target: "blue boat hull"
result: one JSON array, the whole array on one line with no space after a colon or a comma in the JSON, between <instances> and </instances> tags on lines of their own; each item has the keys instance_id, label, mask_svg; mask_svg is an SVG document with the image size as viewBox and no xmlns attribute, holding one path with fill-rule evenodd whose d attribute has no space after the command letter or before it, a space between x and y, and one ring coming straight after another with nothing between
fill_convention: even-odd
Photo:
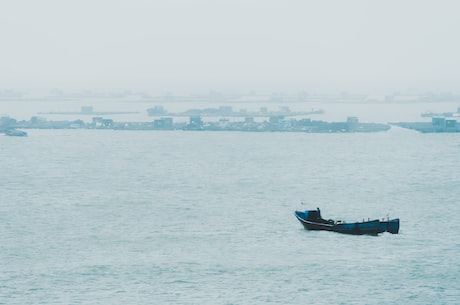
<instances>
[{"instance_id":1,"label":"blue boat hull","mask_svg":"<svg viewBox=\"0 0 460 305\"><path fill-rule=\"evenodd\" d=\"M322 230L335 232L345 234L362 235L367 234L372 235L376 235L380 233L385 232L385 229L380 225L380 221L378 219L369 221L350 223L335 222L331 220L327 220L317 217L314 219L304 212L296 211L295 214L300 223L301 222L305 229L310 230Z\"/></svg>"}]
</instances>

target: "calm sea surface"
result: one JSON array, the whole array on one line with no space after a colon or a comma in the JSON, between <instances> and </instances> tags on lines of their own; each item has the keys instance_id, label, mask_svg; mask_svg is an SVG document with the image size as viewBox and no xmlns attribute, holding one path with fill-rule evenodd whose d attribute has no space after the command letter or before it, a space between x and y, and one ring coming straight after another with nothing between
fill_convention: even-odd
<instances>
[{"instance_id":1,"label":"calm sea surface","mask_svg":"<svg viewBox=\"0 0 460 305\"><path fill-rule=\"evenodd\" d=\"M422 134L394 127L389 132L366 134L335 134L150 131L60 130L28 130L28 138L0 137L0 304L460 304L460 286L460 134ZM292 213L297 209L315 209L320 206L324 217L352 221L370 218L397 217L401 219L400 235L385 233L378 236L350 236L327 232L305 231Z\"/></svg>"}]
</instances>

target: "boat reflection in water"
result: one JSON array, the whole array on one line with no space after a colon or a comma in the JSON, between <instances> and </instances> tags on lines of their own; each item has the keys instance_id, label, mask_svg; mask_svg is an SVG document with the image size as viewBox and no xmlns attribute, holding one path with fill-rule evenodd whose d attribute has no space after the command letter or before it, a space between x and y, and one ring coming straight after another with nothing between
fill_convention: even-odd
<instances>
[{"instance_id":1,"label":"boat reflection in water","mask_svg":"<svg viewBox=\"0 0 460 305\"><path fill-rule=\"evenodd\" d=\"M375 235L387 231L396 235L399 231L399 219L388 220L386 221L381 221L377 219L360 222L347 223L343 221L335 221L331 219L327 220L322 218L321 214L319 207L317 210L295 211L295 215L306 230L319 230L332 231L338 233L360 235L366 234Z\"/></svg>"}]
</instances>

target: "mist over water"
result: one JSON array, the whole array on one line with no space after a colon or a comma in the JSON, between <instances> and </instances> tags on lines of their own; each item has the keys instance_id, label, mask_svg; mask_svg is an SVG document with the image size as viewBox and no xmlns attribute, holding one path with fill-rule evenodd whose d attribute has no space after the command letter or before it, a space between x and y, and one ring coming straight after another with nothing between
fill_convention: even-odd
<instances>
[{"instance_id":1,"label":"mist over water","mask_svg":"<svg viewBox=\"0 0 460 305\"><path fill-rule=\"evenodd\" d=\"M460 7L457 1L447 0L439 2L414 0L370 2L365 0L330 0L325 2L260 0L246 1L220 1L202 0L195 2L181 0L161 1L136 0L117 2L103 0L96 2L84 0L70 4L55 0L37 1L27 1L27 11L22 3L11 1L4 4L0 13L0 34L3 46L0 61L3 72L0 76L1 89L10 89L31 91L48 89L112 91L129 89L161 94L168 92L194 93L215 90L229 92L254 91L277 92L297 92L301 91L332 92L352 91L383 94L396 91L442 92L457 91L460 44L455 38L460 24L457 13Z\"/></svg>"}]
</instances>

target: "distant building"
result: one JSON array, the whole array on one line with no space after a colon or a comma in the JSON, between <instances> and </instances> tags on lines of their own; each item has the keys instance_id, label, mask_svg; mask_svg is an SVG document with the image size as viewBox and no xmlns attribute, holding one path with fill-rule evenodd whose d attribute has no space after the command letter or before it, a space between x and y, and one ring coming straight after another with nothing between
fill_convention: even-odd
<instances>
[{"instance_id":1,"label":"distant building","mask_svg":"<svg viewBox=\"0 0 460 305\"><path fill-rule=\"evenodd\" d=\"M32 117L31 117L30 121L32 125L32 126L40 124L45 122L46 120L46 118L36 117L38 116L34 116Z\"/></svg>"},{"instance_id":2,"label":"distant building","mask_svg":"<svg viewBox=\"0 0 460 305\"><path fill-rule=\"evenodd\" d=\"M432 125L435 126L444 128L446 124L446 119L443 117L433 117L432 120Z\"/></svg>"},{"instance_id":3,"label":"distant building","mask_svg":"<svg viewBox=\"0 0 460 305\"><path fill-rule=\"evenodd\" d=\"M155 106L152 108L147 109L148 115L151 116L159 116L164 115L168 112L162 107L164 106Z\"/></svg>"},{"instance_id":4,"label":"distant building","mask_svg":"<svg viewBox=\"0 0 460 305\"><path fill-rule=\"evenodd\" d=\"M435 117L431 119L431 124L436 127L443 128L456 128L457 126L457 120L455 119L447 119L444 117Z\"/></svg>"},{"instance_id":5,"label":"distant building","mask_svg":"<svg viewBox=\"0 0 460 305\"><path fill-rule=\"evenodd\" d=\"M448 128L455 128L457 124L457 121L454 119L446 119L445 123L445 127Z\"/></svg>"},{"instance_id":6,"label":"distant building","mask_svg":"<svg viewBox=\"0 0 460 305\"><path fill-rule=\"evenodd\" d=\"M16 126L17 120L9 117L4 116L6 117L0 117L0 130L3 129L7 129L14 128Z\"/></svg>"},{"instance_id":7,"label":"distant building","mask_svg":"<svg viewBox=\"0 0 460 305\"><path fill-rule=\"evenodd\" d=\"M191 130L202 130L203 128L203 122L200 116L191 116L189 120L189 124L185 127L184 128L184 129Z\"/></svg>"},{"instance_id":8,"label":"distant building","mask_svg":"<svg viewBox=\"0 0 460 305\"><path fill-rule=\"evenodd\" d=\"M192 125L202 126L203 124L202 120L200 116L191 116L189 120L189 124Z\"/></svg>"},{"instance_id":9,"label":"distant building","mask_svg":"<svg viewBox=\"0 0 460 305\"><path fill-rule=\"evenodd\" d=\"M269 123L270 129L275 130L279 130L283 128L284 124L284 116L270 116L269 119Z\"/></svg>"},{"instance_id":10,"label":"distant building","mask_svg":"<svg viewBox=\"0 0 460 305\"><path fill-rule=\"evenodd\" d=\"M113 120L111 119L105 119L101 117L93 117L92 120L92 126L95 128L109 128L113 127Z\"/></svg>"},{"instance_id":11,"label":"distant building","mask_svg":"<svg viewBox=\"0 0 460 305\"><path fill-rule=\"evenodd\" d=\"M359 119L356 117L348 117L346 122L346 126L348 131L353 131L357 129L359 125Z\"/></svg>"}]
</instances>

